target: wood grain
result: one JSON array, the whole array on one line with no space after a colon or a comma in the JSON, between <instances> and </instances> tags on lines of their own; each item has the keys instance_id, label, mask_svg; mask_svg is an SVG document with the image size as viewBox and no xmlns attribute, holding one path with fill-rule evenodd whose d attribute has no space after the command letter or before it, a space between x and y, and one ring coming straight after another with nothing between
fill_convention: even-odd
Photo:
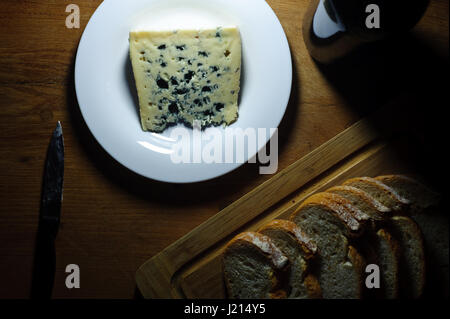
<instances>
[{"instance_id":1,"label":"wood grain","mask_svg":"<svg viewBox=\"0 0 450 319\"><path fill-rule=\"evenodd\" d=\"M0 297L23 298L29 295L34 241L36 231L44 156L51 133L58 120L62 121L66 148L65 184L61 226L56 243L57 269L53 297L58 298L131 298L135 296L135 272L142 263L271 177L259 175L257 164L247 164L227 175L211 181L190 185L164 184L141 178L120 165L102 150L85 125L76 100L73 79L74 60L79 39L89 19L101 1L97 0L58 1L2 0L0 6L0 135ZM372 65L382 66L368 72L361 60L348 64L343 74L341 65L325 68L313 62L307 52L302 38L301 21L308 4L308 0L267 0L284 27L291 48L294 70L293 89L287 111L279 130L279 169L282 170L347 128L375 108L390 102L396 110L412 109L404 115L404 125L417 133L427 151L432 152L435 138L432 124L436 117L439 94L444 84L434 81L440 71L446 73L448 62L448 0L433 0L425 16L409 37L378 52ZM81 269L81 288L69 290L64 285L66 264L77 263ZM81 10L81 29L65 28L66 6L75 2ZM426 113L420 106L427 104Z\"/></svg>"}]
</instances>

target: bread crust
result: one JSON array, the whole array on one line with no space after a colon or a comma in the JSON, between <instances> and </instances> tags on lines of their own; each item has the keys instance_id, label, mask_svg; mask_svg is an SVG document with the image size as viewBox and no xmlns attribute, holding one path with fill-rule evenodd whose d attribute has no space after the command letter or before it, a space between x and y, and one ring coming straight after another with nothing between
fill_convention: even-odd
<instances>
[{"instance_id":1,"label":"bread crust","mask_svg":"<svg viewBox=\"0 0 450 319\"><path fill-rule=\"evenodd\" d=\"M411 202L407 199L401 196L392 188L386 185L378 180L374 178L368 177L357 177L345 181L343 184L344 186L348 185L351 186L355 183L363 183L368 184L374 186L392 199L397 203L397 207L388 207L396 211L402 211L409 206Z\"/></svg>"},{"instance_id":2,"label":"bread crust","mask_svg":"<svg viewBox=\"0 0 450 319\"><path fill-rule=\"evenodd\" d=\"M302 283L306 290L307 298L312 299L320 298L322 297L320 285L316 277L310 273L310 261L314 258L317 251L317 245L294 223L292 221L280 219L275 219L262 226L258 231L262 233L273 231L280 231L287 234L296 241L301 251L301 256L307 264L304 270L305 276ZM293 271L292 267L290 271Z\"/></svg>"},{"instance_id":3,"label":"bread crust","mask_svg":"<svg viewBox=\"0 0 450 319\"><path fill-rule=\"evenodd\" d=\"M318 205L322 206L341 220L348 231L348 235L359 237L364 229L364 225L370 217L368 216L357 209L347 200L341 196L334 194L325 192L321 192L311 196L304 201L302 203L291 216L289 220L294 220L297 215L301 213L303 209L310 205L314 206Z\"/></svg>"},{"instance_id":4,"label":"bread crust","mask_svg":"<svg viewBox=\"0 0 450 319\"><path fill-rule=\"evenodd\" d=\"M322 291L319 283L316 277L312 274L308 274L305 278L304 280L304 284L306 287L308 291L308 295L310 299L319 299L323 298L322 293Z\"/></svg>"},{"instance_id":5,"label":"bread crust","mask_svg":"<svg viewBox=\"0 0 450 319\"><path fill-rule=\"evenodd\" d=\"M351 262L353 266L356 271L355 272L359 277L360 286L357 288L359 289L358 294L358 299L364 298L363 297L364 287L364 283L363 274L365 273L366 261L364 257L358 252L358 250L351 245L349 245L348 248L347 259Z\"/></svg>"},{"instance_id":6,"label":"bread crust","mask_svg":"<svg viewBox=\"0 0 450 319\"><path fill-rule=\"evenodd\" d=\"M284 231L288 233L295 238L302 250L302 257L308 260L314 257L317 251L317 245L292 221L279 219L275 219L262 226L258 231L258 232L262 233L267 230L280 230Z\"/></svg>"},{"instance_id":7,"label":"bread crust","mask_svg":"<svg viewBox=\"0 0 450 319\"><path fill-rule=\"evenodd\" d=\"M250 245L258 250L261 255L265 257L267 261L271 264L274 271L268 279L271 281L271 287L268 298L273 299L282 299L287 297L286 274L289 270L290 263L287 257L274 245L269 237L256 232L244 232L237 235L227 243L223 256L222 262L224 266L224 260L228 254L232 253L235 248L241 245L247 246ZM227 272L224 267L223 269L225 285L228 297L235 298L232 294L232 289L230 281L227 276Z\"/></svg>"},{"instance_id":8,"label":"bread crust","mask_svg":"<svg viewBox=\"0 0 450 319\"><path fill-rule=\"evenodd\" d=\"M391 234L388 230L382 228L377 231L376 235L384 240L388 244L393 255L393 259L394 263L393 266L391 263L391 269L394 273L395 281L390 283L394 286L392 295L386 295L382 296L383 298L394 299L398 298L399 294L399 279L398 281L399 273L399 265L401 253L399 244L397 240Z\"/></svg>"},{"instance_id":9,"label":"bread crust","mask_svg":"<svg viewBox=\"0 0 450 319\"><path fill-rule=\"evenodd\" d=\"M399 215L391 218L391 225L388 229L391 233L398 236L398 232L401 231L395 227L394 223L400 221L407 224L410 229L409 236L415 238L419 243L419 245L415 247L416 253L420 256L419 260L421 261L417 266L419 267L418 278L405 278L403 272L403 275L400 271L400 296L401 295L408 298L412 298L416 299L420 297L423 293L426 281L426 273L425 252L423 236L419 226L414 220L409 217ZM409 281L413 280L416 284L417 289L411 292ZM400 241L400 256L403 252L401 248L402 244ZM400 270L407 265L405 265L400 264Z\"/></svg>"},{"instance_id":10,"label":"bread crust","mask_svg":"<svg viewBox=\"0 0 450 319\"><path fill-rule=\"evenodd\" d=\"M328 189L325 191L332 193L347 192L353 194L373 207L377 212L377 216L369 216L373 219L381 220L385 219L392 213L391 209L382 204L371 196L366 192L353 186L339 185L340 186L335 186Z\"/></svg>"},{"instance_id":11,"label":"bread crust","mask_svg":"<svg viewBox=\"0 0 450 319\"><path fill-rule=\"evenodd\" d=\"M228 249L232 246L242 242L250 244L259 249L262 254L267 257L275 268L280 270L285 268L288 263L288 259L273 243L269 237L257 232L244 232L235 236L227 245L225 251L225 255Z\"/></svg>"},{"instance_id":12,"label":"bread crust","mask_svg":"<svg viewBox=\"0 0 450 319\"><path fill-rule=\"evenodd\" d=\"M420 198L411 198L402 194L401 196L405 198L410 201L412 206L418 206L413 208L417 210L422 210L430 207L434 207L438 206L441 199L440 194L436 192L423 183L411 177L404 175L397 175L394 174L390 175L383 175L375 177L375 179L392 188L398 193L400 193L397 187L393 185L399 182L406 183L418 188L420 193Z\"/></svg>"}]
</instances>

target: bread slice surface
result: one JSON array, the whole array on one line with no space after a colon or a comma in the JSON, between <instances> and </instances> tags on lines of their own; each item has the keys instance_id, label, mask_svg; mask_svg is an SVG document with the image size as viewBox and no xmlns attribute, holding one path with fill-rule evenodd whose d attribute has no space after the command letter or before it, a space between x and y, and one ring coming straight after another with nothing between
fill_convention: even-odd
<instances>
[{"instance_id":1,"label":"bread slice surface","mask_svg":"<svg viewBox=\"0 0 450 319\"><path fill-rule=\"evenodd\" d=\"M365 261L356 248L349 244L349 238L360 236L365 220L365 215L353 208L349 202L337 195L328 193L318 193L307 198L290 217L317 245L318 249L317 264L317 277L322 290L323 297L327 299L360 299L363 295L363 283L362 278Z\"/></svg>"},{"instance_id":2,"label":"bread slice surface","mask_svg":"<svg viewBox=\"0 0 450 319\"><path fill-rule=\"evenodd\" d=\"M381 274L381 285L380 289L375 291L369 290L367 295L379 298L394 299L398 297L399 285L399 245L397 240L385 229L381 228L392 212L391 209L385 206L361 189L351 186L335 186L325 191L337 194L347 199L356 207L363 212L369 215L371 223L359 243L358 247L366 259L367 263L372 263L379 266Z\"/></svg>"},{"instance_id":3,"label":"bread slice surface","mask_svg":"<svg viewBox=\"0 0 450 319\"><path fill-rule=\"evenodd\" d=\"M373 178L369 177L358 177L347 180L342 184L345 186L352 186L360 189L366 192L375 199L385 206L394 211L399 212L405 210L410 203L410 201L400 196L395 190L381 182Z\"/></svg>"},{"instance_id":4,"label":"bread slice surface","mask_svg":"<svg viewBox=\"0 0 450 319\"><path fill-rule=\"evenodd\" d=\"M422 296L425 287L426 273L425 253L422 233L416 222L407 216L393 216L390 220L389 230L398 240L400 248L400 296L402 297L416 299Z\"/></svg>"},{"instance_id":5,"label":"bread slice surface","mask_svg":"<svg viewBox=\"0 0 450 319\"><path fill-rule=\"evenodd\" d=\"M262 234L255 232L243 232L234 237L227 245L222 257L223 271L224 279L228 297L234 299L269 299L284 298L288 295L284 283L284 273L288 271L289 263L288 259L273 243L270 238Z\"/></svg>"},{"instance_id":6,"label":"bread slice surface","mask_svg":"<svg viewBox=\"0 0 450 319\"><path fill-rule=\"evenodd\" d=\"M289 278L290 291L288 298L308 299L321 297L321 291L320 286L316 278L310 271L311 265L311 261L314 257L317 251L317 245L294 223L287 220L273 220L262 227L257 231L271 238L273 242L288 258L291 264Z\"/></svg>"},{"instance_id":7,"label":"bread slice surface","mask_svg":"<svg viewBox=\"0 0 450 319\"><path fill-rule=\"evenodd\" d=\"M410 217L419 225L423 235L426 255L427 267L427 296L432 297L448 297L449 285L449 221L448 214L443 207L443 203L441 194L419 180L413 177L402 175L383 175L375 178L394 189L402 196L411 201L409 212Z\"/></svg>"}]
</instances>

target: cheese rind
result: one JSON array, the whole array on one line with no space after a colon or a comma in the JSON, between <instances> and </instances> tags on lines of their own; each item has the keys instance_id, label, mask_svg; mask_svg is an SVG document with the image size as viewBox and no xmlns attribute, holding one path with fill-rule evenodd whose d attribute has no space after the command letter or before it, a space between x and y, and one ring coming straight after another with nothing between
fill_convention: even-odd
<instances>
[{"instance_id":1,"label":"cheese rind","mask_svg":"<svg viewBox=\"0 0 450 319\"><path fill-rule=\"evenodd\" d=\"M194 120L199 121L202 128L213 125L230 124L238 118L238 98L240 87L241 61L241 43L239 30L235 27L206 30L149 31L135 32L130 32L130 55L139 99L141 123L143 131L161 132L169 125L182 122L192 127Z\"/></svg>"}]
</instances>

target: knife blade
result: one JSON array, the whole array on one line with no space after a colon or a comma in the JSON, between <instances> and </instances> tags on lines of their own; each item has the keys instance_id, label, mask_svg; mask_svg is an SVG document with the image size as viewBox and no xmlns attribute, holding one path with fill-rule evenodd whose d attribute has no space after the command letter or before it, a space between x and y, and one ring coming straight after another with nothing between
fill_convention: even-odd
<instances>
[{"instance_id":1,"label":"knife blade","mask_svg":"<svg viewBox=\"0 0 450 319\"><path fill-rule=\"evenodd\" d=\"M31 292L31 298L36 299L47 299L51 298L54 283L55 269L56 263L54 242L59 228L61 207L63 196L64 156L64 143L61 123L58 121L55 129L53 133L48 147L43 177L38 229L37 233L33 268Z\"/></svg>"}]
</instances>

